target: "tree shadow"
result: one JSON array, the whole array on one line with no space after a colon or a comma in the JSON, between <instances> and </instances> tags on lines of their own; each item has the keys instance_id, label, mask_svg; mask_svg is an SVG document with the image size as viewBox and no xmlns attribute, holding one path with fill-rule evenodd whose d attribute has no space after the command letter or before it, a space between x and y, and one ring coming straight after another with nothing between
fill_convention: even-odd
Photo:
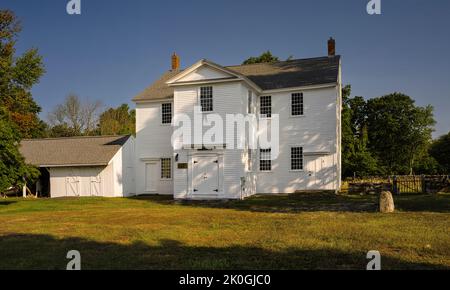
<instances>
[{"instance_id":1,"label":"tree shadow","mask_svg":"<svg viewBox=\"0 0 450 290\"><path fill-rule=\"evenodd\" d=\"M170 196L156 196L134 197L134 199L150 201L165 205L179 204L184 206L212 208L231 209L256 212L283 213L312 212L320 211L343 212L376 212L378 208L378 201L376 196L356 196L352 197L348 196L338 195L328 192L302 192L304 193L259 195L253 196L244 200L219 200L203 201L181 200L175 200Z\"/></svg>"},{"instance_id":2,"label":"tree shadow","mask_svg":"<svg viewBox=\"0 0 450 290\"><path fill-rule=\"evenodd\" d=\"M0 206L6 206L16 203L16 201L10 201L0 200Z\"/></svg>"},{"instance_id":3,"label":"tree shadow","mask_svg":"<svg viewBox=\"0 0 450 290\"><path fill-rule=\"evenodd\" d=\"M64 270L68 262L66 255L69 250L78 250L81 255L81 269L147 269L190 270L238 269L249 270L290 269L355 269L364 270L367 264L366 253L360 252L344 252L332 249L312 249L290 248L273 251L257 247L243 246L216 247L190 246L175 240L160 240L157 245L149 245L140 240L130 244L122 244L107 242L100 242L78 238L71 238L57 239L48 235L39 235L9 234L0 238L0 269L57 269ZM450 269L448 266L423 263L414 263L387 256L381 256L382 269Z\"/></svg>"}]
</instances>

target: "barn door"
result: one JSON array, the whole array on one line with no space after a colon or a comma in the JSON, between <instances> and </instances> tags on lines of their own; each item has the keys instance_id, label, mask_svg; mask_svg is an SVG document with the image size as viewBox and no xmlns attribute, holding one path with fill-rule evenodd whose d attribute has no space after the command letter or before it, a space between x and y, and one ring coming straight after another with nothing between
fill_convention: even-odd
<instances>
[{"instance_id":1,"label":"barn door","mask_svg":"<svg viewBox=\"0 0 450 290\"><path fill-rule=\"evenodd\" d=\"M79 191L80 181L76 171L72 169L68 177L66 177L66 195L69 196L79 196Z\"/></svg>"},{"instance_id":2,"label":"barn door","mask_svg":"<svg viewBox=\"0 0 450 290\"><path fill-rule=\"evenodd\" d=\"M98 176L92 176L91 179L90 188L90 192L91 196L102 196L102 192L101 188L102 184L101 181L101 177L97 175Z\"/></svg>"}]
</instances>

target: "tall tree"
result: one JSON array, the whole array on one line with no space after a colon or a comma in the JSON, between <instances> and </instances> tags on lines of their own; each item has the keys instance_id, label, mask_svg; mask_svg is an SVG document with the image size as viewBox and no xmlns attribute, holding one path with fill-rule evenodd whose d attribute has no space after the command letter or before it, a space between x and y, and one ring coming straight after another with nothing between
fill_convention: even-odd
<instances>
[{"instance_id":1,"label":"tall tree","mask_svg":"<svg viewBox=\"0 0 450 290\"><path fill-rule=\"evenodd\" d=\"M432 143L429 151L430 155L438 162L441 168L441 172L448 174L450 173L450 132L447 134L442 136L436 140Z\"/></svg>"},{"instance_id":2,"label":"tall tree","mask_svg":"<svg viewBox=\"0 0 450 290\"><path fill-rule=\"evenodd\" d=\"M101 106L99 101L92 102L87 100L83 102L77 95L71 94L66 97L64 103L57 105L52 112L49 113L49 120L50 124L49 135L56 137L63 137L74 136L91 135L95 134L95 130L97 125L98 119L97 113ZM61 136L57 135L61 132Z\"/></svg>"},{"instance_id":3,"label":"tall tree","mask_svg":"<svg viewBox=\"0 0 450 290\"><path fill-rule=\"evenodd\" d=\"M45 124L39 119L38 114L41 109L32 98L31 89L34 84L38 83L40 78L44 72L44 68L42 58L36 49L31 49L27 51L19 57L15 57L15 46L21 27L14 13L8 10L0 10L0 105L8 111L8 115L11 121L17 125L16 128L22 137L29 138L42 136L44 132Z\"/></svg>"},{"instance_id":4,"label":"tall tree","mask_svg":"<svg viewBox=\"0 0 450 290\"><path fill-rule=\"evenodd\" d=\"M0 106L0 186L0 193L4 193L10 187L24 184L24 178L31 180L35 178L39 175L39 171L32 166L26 165L24 160L19 151L20 136L16 134L17 130L16 125L11 120L6 108Z\"/></svg>"},{"instance_id":5,"label":"tall tree","mask_svg":"<svg viewBox=\"0 0 450 290\"><path fill-rule=\"evenodd\" d=\"M342 167L343 177L372 175L381 173L377 165L377 161L372 155L368 148L368 133L366 123L365 109L366 103L362 97L357 97L351 98L351 86L347 84L342 90L342 159Z\"/></svg>"},{"instance_id":6,"label":"tall tree","mask_svg":"<svg viewBox=\"0 0 450 290\"><path fill-rule=\"evenodd\" d=\"M131 110L127 104L123 104L117 108L111 108L107 110L100 115L99 122L99 130L101 135L122 135L135 134L135 110Z\"/></svg>"},{"instance_id":7,"label":"tall tree","mask_svg":"<svg viewBox=\"0 0 450 290\"><path fill-rule=\"evenodd\" d=\"M244 61L243 63L244 65L249 64L264 63L268 63L275 62L279 61L279 58L275 56L268 50L257 57L251 57Z\"/></svg>"},{"instance_id":8,"label":"tall tree","mask_svg":"<svg viewBox=\"0 0 450 290\"><path fill-rule=\"evenodd\" d=\"M431 135L435 122L433 116L433 109L431 106L421 107L416 106L414 101L409 96L399 93L395 93L385 96L368 100L366 107L368 136L369 136L369 147L388 174L403 174L412 173L414 165L418 158L423 152L431 140Z\"/></svg>"}]
</instances>

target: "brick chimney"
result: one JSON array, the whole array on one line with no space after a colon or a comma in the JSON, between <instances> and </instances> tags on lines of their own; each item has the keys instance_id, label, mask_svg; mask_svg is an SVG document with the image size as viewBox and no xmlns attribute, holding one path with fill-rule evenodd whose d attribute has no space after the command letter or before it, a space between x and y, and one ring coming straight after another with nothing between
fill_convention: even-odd
<instances>
[{"instance_id":1,"label":"brick chimney","mask_svg":"<svg viewBox=\"0 0 450 290\"><path fill-rule=\"evenodd\" d=\"M335 41L331 36L330 39L328 41L328 56L330 57L335 56L336 51L335 48Z\"/></svg>"},{"instance_id":2,"label":"brick chimney","mask_svg":"<svg viewBox=\"0 0 450 290\"><path fill-rule=\"evenodd\" d=\"M180 60L179 56L175 53L174 52L171 58L171 69L174 71L179 70L180 64Z\"/></svg>"}]
</instances>

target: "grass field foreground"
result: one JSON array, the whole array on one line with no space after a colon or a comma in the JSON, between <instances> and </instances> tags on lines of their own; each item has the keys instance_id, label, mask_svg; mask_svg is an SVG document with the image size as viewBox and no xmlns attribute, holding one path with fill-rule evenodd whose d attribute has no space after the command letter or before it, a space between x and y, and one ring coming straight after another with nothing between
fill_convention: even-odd
<instances>
[{"instance_id":1,"label":"grass field foreground","mask_svg":"<svg viewBox=\"0 0 450 290\"><path fill-rule=\"evenodd\" d=\"M450 269L450 194L403 196L394 196L397 210L394 214L377 214L377 196L338 196L331 194L316 193L273 196L257 196L244 201L179 203L167 197L156 196L124 199L89 198L24 200L20 199L0 199L0 269L65 269L67 262L66 255L69 250L77 250L81 252L82 269L365 269L367 263L366 254L369 250L377 250L381 252L382 269Z\"/></svg>"}]
</instances>

